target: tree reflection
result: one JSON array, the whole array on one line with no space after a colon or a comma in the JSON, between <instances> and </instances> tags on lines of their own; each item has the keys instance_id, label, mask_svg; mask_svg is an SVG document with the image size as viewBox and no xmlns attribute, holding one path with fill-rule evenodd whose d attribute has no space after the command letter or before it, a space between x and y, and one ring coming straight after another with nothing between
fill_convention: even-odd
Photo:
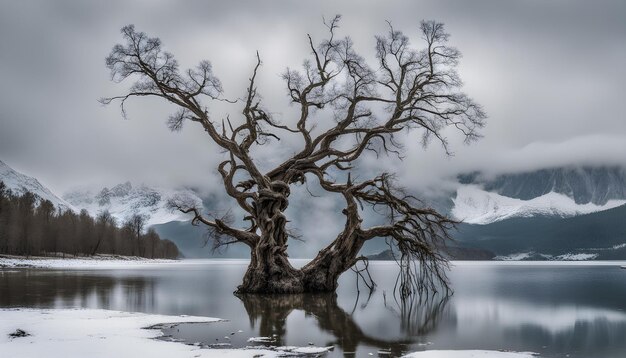
<instances>
[{"instance_id":1,"label":"tree reflection","mask_svg":"<svg viewBox=\"0 0 626 358\"><path fill-rule=\"evenodd\" d=\"M407 332L407 338L395 339L383 339L364 332L349 313L338 306L336 293L325 294L265 295L237 295L244 305L252 326L258 326L260 335L276 338L276 345L286 345L284 341L287 329L286 321L288 316L294 311L302 311L315 319L319 329L334 336L334 340L325 344L337 346L344 352L355 352L358 346L370 346L389 351L392 356L398 356L408 351L410 346L416 342L417 338L414 333L421 335L425 334L435 329L448 300L434 299L422 300L419 304L413 303L410 310L393 310L402 315L407 315L401 317L403 331Z\"/></svg>"},{"instance_id":2,"label":"tree reflection","mask_svg":"<svg viewBox=\"0 0 626 358\"><path fill-rule=\"evenodd\" d=\"M422 336L434 331L437 326L446 312L447 305L451 295L447 294L438 295L436 294L424 297L412 296L406 299L399 300L394 297L395 305L388 304L385 297L385 307L396 314L400 318L402 331L411 336Z\"/></svg>"}]
</instances>

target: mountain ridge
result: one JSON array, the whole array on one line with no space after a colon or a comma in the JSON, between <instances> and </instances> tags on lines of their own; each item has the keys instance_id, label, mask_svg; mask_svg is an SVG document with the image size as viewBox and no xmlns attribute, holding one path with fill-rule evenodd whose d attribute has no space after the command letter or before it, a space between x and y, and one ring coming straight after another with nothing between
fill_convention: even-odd
<instances>
[{"instance_id":1,"label":"mountain ridge","mask_svg":"<svg viewBox=\"0 0 626 358\"><path fill-rule=\"evenodd\" d=\"M626 171L620 167L596 167L582 166L580 167L562 167L510 174L500 174L493 177L477 172L457 176L459 185L451 199L452 203L449 214L458 220L473 224L487 224L516 217L550 216L559 217L572 217L607 210L626 204Z\"/></svg>"},{"instance_id":2,"label":"mountain ridge","mask_svg":"<svg viewBox=\"0 0 626 358\"><path fill-rule=\"evenodd\" d=\"M62 211L68 211L66 210L76 211L76 209L69 203L55 194L49 189L39 182L39 180L35 178L22 173L15 170L5 163L0 160L0 181L4 182L8 189L17 195L22 195L28 192L30 192L35 195L37 206L43 200L48 200L53 203L56 209Z\"/></svg>"},{"instance_id":3,"label":"mountain ridge","mask_svg":"<svg viewBox=\"0 0 626 358\"><path fill-rule=\"evenodd\" d=\"M460 224L452 236L458 243L468 247L491 250L499 256L507 256L523 253L527 253L536 258L540 255L545 255L544 259L570 254L574 255L579 254L593 255L593 259L626 259L626 211L626 205L606 210L568 218L542 217L513 218L485 225Z\"/></svg>"},{"instance_id":4,"label":"mountain ridge","mask_svg":"<svg viewBox=\"0 0 626 358\"><path fill-rule=\"evenodd\" d=\"M196 207L203 207L203 200L191 189L171 189L152 187L142 184L133 186L131 182L127 181L116 185L110 188L106 187L99 189L73 189L62 196L76 208L87 210L92 217L107 209L118 222L123 222L136 213L147 217L146 226L151 226L176 221L182 221L189 220L189 216L169 208L168 200L183 197L195 203Z\"/></svg>"},{"instance_id":5,"label":"mountain ridge","mask_svg":"<svg viewBox=\"0 0 626 358\"><path fill-rule=\"evenodd\" d=\"M495 192L504 196L525 200L529 200L553 192L565 195L573 199L576 204L583 204L592 203L596 205L604 205L610 200L621 199L626 200L626 169L619 166L590 166L571 166L547 168L524 172L499 174L491 178L480 172L474 172L467 174L462 174L457 177L461 184L480 184L486 191Z\"/></svg>"}]
</instances>

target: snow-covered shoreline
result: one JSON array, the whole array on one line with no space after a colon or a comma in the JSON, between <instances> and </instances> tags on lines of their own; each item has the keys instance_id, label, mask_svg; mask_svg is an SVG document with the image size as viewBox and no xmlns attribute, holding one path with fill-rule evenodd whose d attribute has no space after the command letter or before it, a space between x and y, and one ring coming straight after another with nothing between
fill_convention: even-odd
<instances>
[{"instance_id":1,"label":"snow-covered shoreline","mask_svg":"<svg viewBox=\"0 0 626 358\"><path fill-rule=\"evenodd\" d=\"M277 352L261 349L247 349L243 350L229 349L212 350L182 343L157 339L164 335L159 328L165 325L174 325L182 323L201 323L214 322L220 320L215 318L188 316L171 316L92 309L40 309L20 308L18 309L0 309L0 351L5 358L47 357L52 358L88 357L93 358L125 358L148 357L152 358L231 357L251 357L255 356L272 357L278 356ZM28 335L21 337L10 337L18 328Z\"/></svg>"},{"instance_id":2,"label":"snow-covered shoreline","mask_svg":"<svg viewBox=\"0 0 626 358\"><path fill-rule=\"evenodd\" d=\"M163 259L153 259L138 257L131 257L115 255L98 255L86 257L74 257L70 256L62 257L38 257L32 256L28 257L0 255L0 268L39 268L62 269L108 268L130 268L160 265L177 263L181 260Z\"/></svg>"},{"instance_id":3,"label":"snow-covered shoreline","mask_svg":"<svg viewBox=\"0 0 626 358\"><path fill-rule=\"evenodd\" d=\"M189 265L227 264L244 265L248 263L249 259L218 258L202 259L153 259L112 255L99 255L88 257L29 257L0 255L0 269L13 269L28 268L82 270L87 269L126 269L147 268ZM593 266L620 266L626 264L624 260L603 261L599 260L570 260L543 260L539 261L523 260L491 260L487 261L451 261L451 266L497 265L495 266L508 265L554 266L574 265ZM301 267L307 263L309 259L289 259L295 267ZM370 261L371 265L396 265L395 261Z\"/></svg>"}]
</instances>

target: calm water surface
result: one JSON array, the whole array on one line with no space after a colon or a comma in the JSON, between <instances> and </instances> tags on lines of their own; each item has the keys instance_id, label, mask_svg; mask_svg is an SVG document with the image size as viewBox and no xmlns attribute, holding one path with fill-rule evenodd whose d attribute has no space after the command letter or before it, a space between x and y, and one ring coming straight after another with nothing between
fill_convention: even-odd
<instances>
[{"instance_id":1,"label":"calm water surface","mask_svg":"<svg viewBox=\"0 0 626 358\"><path fill-rule=\"evenodd\" d=\"M393 263L377 262L371 264L372 275L379 285L370 298L365 290L356 295L354 273L342 276L337 295L295 295L275 297L251 296L236 297L232 294L248 264L242 260L201 260L160 267L150 267L128 270L80 270L8 269L0 270L0 307L43 307L47 308L80 307L179 315L184 314L225 318L229 321L207 324L187 324L165 331L176 339L216 346L226 343L236 347L250 345L247 338L261 336L272 337L271 345L336 346L329 356L367 356L387 352L396 357L405 352L430 349L500 349L538 352L543 357L626 357L626 270L621 270L617 264L596 265L580 264L550 264L456 263L450 274L455 293L450 299L411 304L395 302L392 292L397 270Z\"/></svg>"}]
</instances>

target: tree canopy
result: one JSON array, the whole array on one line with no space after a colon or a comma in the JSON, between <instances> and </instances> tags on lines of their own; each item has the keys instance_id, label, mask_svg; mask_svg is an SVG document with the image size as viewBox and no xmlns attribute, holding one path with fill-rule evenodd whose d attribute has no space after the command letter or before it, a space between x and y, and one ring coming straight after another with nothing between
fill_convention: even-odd
<instances>
[{"instance_id":1,"label":"tree canopy","mask_svg":"<svg viewBox=\"0 0 626 358\"><path fill-rule=\"evenodd\" d=\"M230 101L223 96L222 86L209 61L201 61L196 68L182 71L172 54L164 50L160 40L138 31L131 25L122 28L124 43L115 46L105 61L114 82L132 80L132 85L124 95L102 99L105 105L118 100L125 116L125 102L132 97L155 96L173 104L177 108L167 121L170 130L180 130L186 121L197 123L226 154L217 169L223 180L224 190L246 214L247 227L238 227L225 218L208 215L183 200L171 204L178 209L193 216L193 223L206 225L212 232L216 247L237 243L247 244L251 248L252 260L239 292L290 292L331 291L336 288L338 276L364 259L358 253L365 241L378 237L385 238L397 249L401 273L400 292L407 294L448 285L445 274L446 260L439 252L449 237L447 231L455 224L452 220L421 203L418 199L394 185L394 173L380 173L359 181L352 175L358 168L358 159L366 153L401 157L403 149L396 136L405 131L420 131L424 145L434 138L448 151L448 142L443 129L451 127L461 131L467 142L477 139L486 115L480 106L461 90L462 83L456 70L461 54L456 48L448 45L449 35L442 24L434 21L422 21L419 26L423 48L412 47L408 36L389 25L388 33L375 37L375 63L370 64L356 50L350 37L338 37L340 16L325 23L328 36L319 42L307 36L310 53L300 69L288 68L282 76L288 101L299 109L297 117L282 123L273 118L257 91L257 75L262 64L259 53L244 96L240 100ZM286 249L289 238L285 215L291 186L303 184L313 180L325 191L338 195L344 202L345 227L335 239L302 269L294 269L287 259ZM299 135L301 146L294 154L273 168L261 168L254 155L258 147L271 145L284 134ZM213 118L208 107L215 101L228 101L239 110L223 118ZM367 227L363 226L362 213L366 206L387 218L385 224Z\"/></svg>"}]
</instances>

